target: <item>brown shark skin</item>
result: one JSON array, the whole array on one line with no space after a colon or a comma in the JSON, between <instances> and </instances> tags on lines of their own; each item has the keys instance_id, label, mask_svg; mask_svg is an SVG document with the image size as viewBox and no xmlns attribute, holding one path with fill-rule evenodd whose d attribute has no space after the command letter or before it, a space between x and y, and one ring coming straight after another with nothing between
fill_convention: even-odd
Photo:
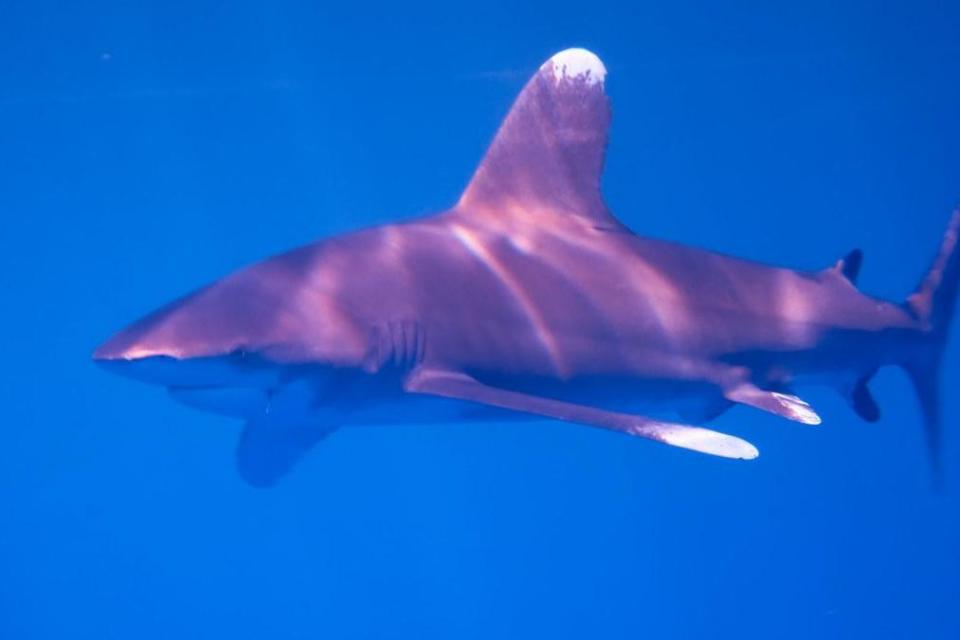
<instances>
[{"instance_id":1,"label":"brown shark skin","mask_svg":"<svg viewBox=\"0 0 960 640\"><path fill-rule=\"evenodd\" d=\"M839 267L811 273L769 266L634 234L609 213L599 187L610 115L602 74L558 72L557 56L546 63L524 88L460 201L449 210L430 217L368 229L315 243L246 268L141 320L104 343L93 355L98 361L120 365L157 358L184 361L239 357L261 368L342 373L353 381L373 380L369 398L420 390L404 386L412 371L457 372L486 385L599 408L622 409L641 399L700 396L711 402L743 402L811 423L765 403L795 382L827 382L845 391L883 366L902 363L931 348L933 331L909 306L880 300L861 293ZM950 250L945 269L955 281L956 258ZM960 214L950 222L955 234Z\"/></svg>"}]
</instances>

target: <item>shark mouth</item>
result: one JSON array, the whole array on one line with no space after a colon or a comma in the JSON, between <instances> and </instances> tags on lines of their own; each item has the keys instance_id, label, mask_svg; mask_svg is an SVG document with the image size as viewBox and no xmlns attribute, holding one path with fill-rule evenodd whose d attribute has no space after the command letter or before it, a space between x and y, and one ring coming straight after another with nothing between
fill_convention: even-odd
<instances>
[{"instance_id":1,"label":"shark mouth","mask_svg":"<svg viewBox=\"0 0 960 640\"><path fill-rule=\"evenodd\" d=\"M274 367L261 366L255 359L240 353L233 353L226 356L183 359L166 356L152 356L131 359L117 358L97 359L99 365L115 373L155 385L166 387L174 399L193 408L235 418L249 418L265 411L268 406L271 394L283 384L281 371Z\"/></svg>"}]
</instances>

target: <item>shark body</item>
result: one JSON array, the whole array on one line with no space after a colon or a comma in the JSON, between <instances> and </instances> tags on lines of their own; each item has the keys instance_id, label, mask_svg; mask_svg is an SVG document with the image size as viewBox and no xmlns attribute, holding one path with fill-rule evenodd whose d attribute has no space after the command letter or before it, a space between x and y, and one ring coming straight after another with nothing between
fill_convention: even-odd
<instances>
[{"instance_id":1,"label":"shark body","mask_svg":"<svg viewBox=\"0 0 960 640\"><path fill-rule=\"evenodd\" d=\"M862 257L857 251L818 273L769 266L636 235L610 214L599 186L610 118L603 63L589 51L571 48L550 58L524 87L458 204L440 214L331 238L255 264L163 308L118 333L95 351L94 359L116 372L163 386L184 404L246 420L237 452L238 470L249 483L265 487L277 481L314 445L336 428L353 424L545 417L605 428L711 454L747 459L757 456L757 448L742 439L697 426L740 403L810 425L821 419L792 389L806 383L830 384L843 393L860 416L874 422L880 413L866 383L881 366L904 366L919 391L931 447L936 447L940 425L936 373L956 295L960 258L956 248L960 213L954 213L934 264L909 300L898 304L867 296L854 286ZM681 423L640 415L654 403L678 410Z\"/></svg>"}]
</instances>

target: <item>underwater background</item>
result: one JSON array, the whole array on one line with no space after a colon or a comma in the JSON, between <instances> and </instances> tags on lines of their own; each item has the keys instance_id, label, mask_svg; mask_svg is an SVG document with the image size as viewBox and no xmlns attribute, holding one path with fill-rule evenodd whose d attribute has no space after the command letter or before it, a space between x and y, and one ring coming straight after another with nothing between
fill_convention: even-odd
<instances>
[{"instance_id":1,"label":"underwater background","mask_svg":"<svg viewBox=\"0 0 960 640\"><path fill-rule=\"evenodd\" d=\"M900 370L882 370L872 384L884 416L875 426L863 422L828 388L802 391L825 419L816 429L737 407L712 424L757 443L762 457L750 463L716 459L584 427L550 422L343 429L324 442L278 487L263 492L243 485L232 464L240 423L184 408L157 389L101 372L89 359L95 345L144 312L252 261L321 237L445 208L456 200L517 92L545 58L569 46L589 47L605 60L614 117L604 185L612 210L637 232L796 268L820 269L856 246L867 255L859 286L872 293L901 301L926 272L960 192L960 6L956 2L668 3L485 2L440 5L301 2L0 2L0 354L0 639L225 638L960 638L960 342L955 335L944 360L945 482L936 490L913 394Z\"/></svg>"}]
</instances>

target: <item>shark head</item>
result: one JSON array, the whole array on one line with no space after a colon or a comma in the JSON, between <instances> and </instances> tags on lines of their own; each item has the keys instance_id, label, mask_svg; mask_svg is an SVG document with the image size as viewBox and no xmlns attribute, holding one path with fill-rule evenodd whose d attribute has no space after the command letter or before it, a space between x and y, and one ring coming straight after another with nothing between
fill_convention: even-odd
<instances>
[{"instance_id":1,"label":"shark head","mask_svg":"<svg viewBox=\"0 0 960 640\"><path fill-rule=\"evenodd\" d=\"M115 373L149 383L167 386L209 386L233 383L253 375L258 354L266 347L263 340L269 335L267 311L269 300L260 296L224 297L218 284L185 297L147 315L109 338L94 351L93 358L98 364Z\"/></svg>"},{"instance_id":2,"label":"shark head","mask_svg":"<svg viewBox=\"0 0 960 640\"><path fill-rule=\"evenodd\" d=\"M144 382L167 387L174 398L192 407L234 417L246 418L265 410L271 392L281 383L282 367L270 366L259 353L266 347L265 341L270 334L272 298L249 283L235 281L230 284L218 283L185 297L150 314L117 333L97 348L93 355L95 361L109 371ZM227 295L231 289L238 295Z\"/></svg>"},{"instance_id":3,"label":"shark head","mask_svg":"<svg viewBox=\"0 0 960 640\"><path fill-rule=\"evenodd\" d=\"M356 340L354 328L337 309L335 292L318 284L317 247L308 247L248 267L159 309L113 335L93 352L94 361L109 371L147 383L168 387L176 398L198 408L244 417L262 404L266 396L297 376L302 364L309 362L314 371L326 364L343 364Z\"/></svg>"}]
</instances>

